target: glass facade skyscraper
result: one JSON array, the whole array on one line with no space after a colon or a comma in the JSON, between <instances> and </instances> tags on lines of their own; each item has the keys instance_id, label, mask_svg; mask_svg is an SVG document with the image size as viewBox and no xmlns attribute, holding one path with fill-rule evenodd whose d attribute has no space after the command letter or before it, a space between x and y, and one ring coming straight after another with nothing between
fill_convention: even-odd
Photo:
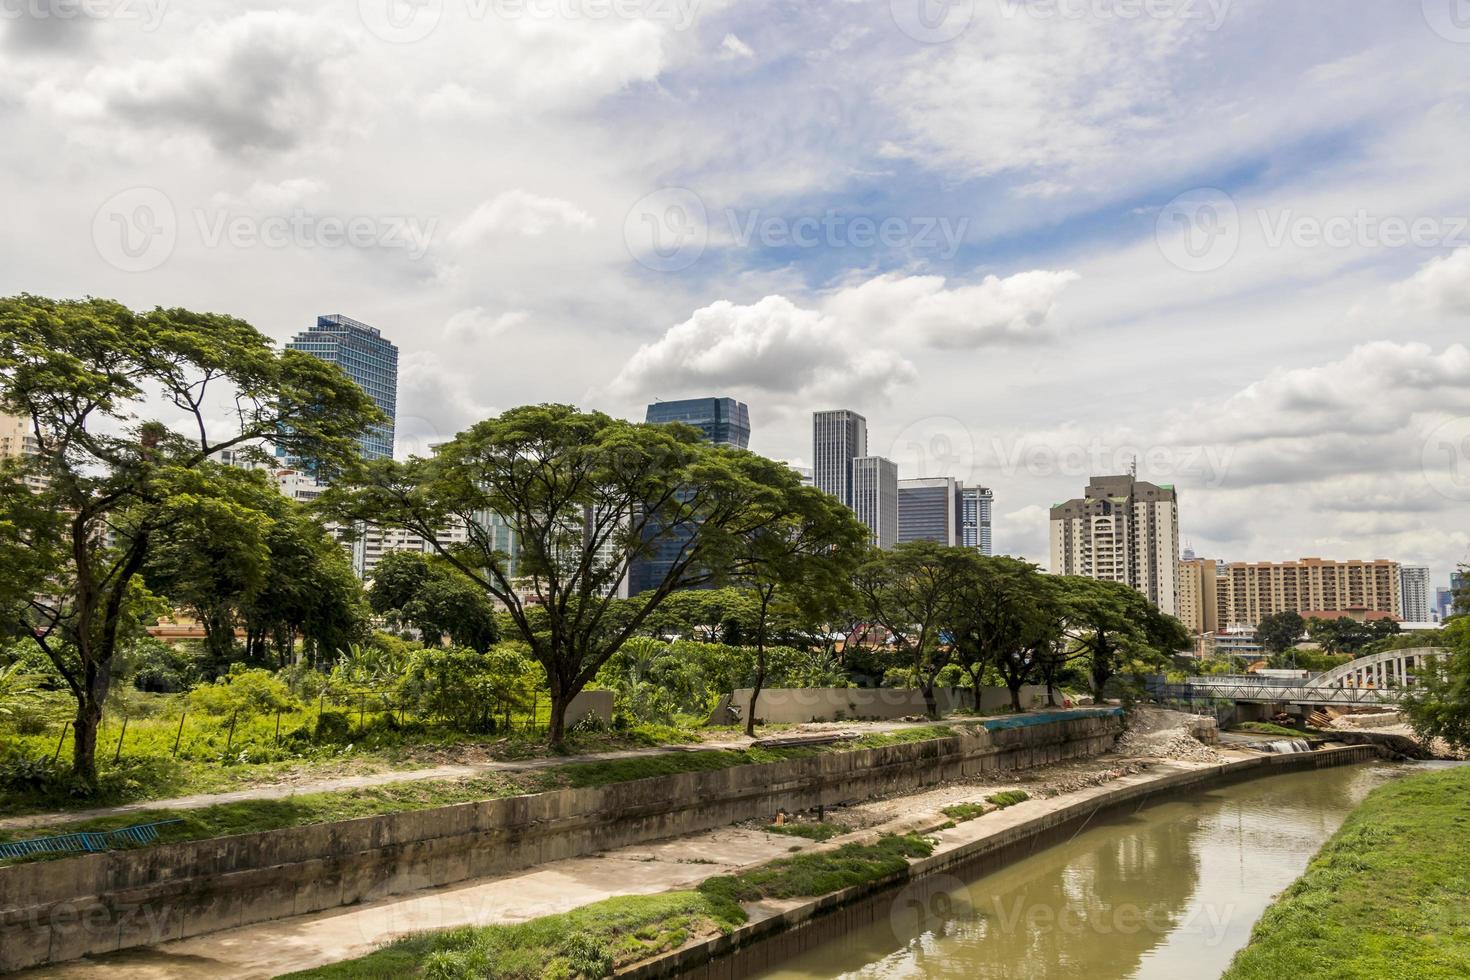
<instances>
[{"instance_id":1,"label":"glass facade skyscraper","mask_svg":"<svg viewBox=\"0 0 1470 980\"><path fill-rule=\"evenodd\" d=\"M709 397L648 404L645 419L646 423L663 424L678 422L700 429L706 442L744 449L748 448L751 428L747 404L728 397ZM683 528L667 533L658 528L649 527L646 534L655 539L650 556L633 561L630 570L629 594L634 595L657 588L665 579L692 535L692 529Z\"/></svg>"},{"instance_id":2,"label":"glass facade skyscraper","mask_svg":"<svg viewBox=\"0 0 1470 980\"><path fill-rule=\"evenodd\" d=\"M647 408L646 423L664 423L681 422L700 429L707 442L747 449L751 430L747 405L732 398L711 397L652 403Z\"/></svg>"},{"instance_id":3,"label":"glass facade skyscraper","mask_svg":"<svg viewBox=\"0 0 1470 980\"><path fill-rule=\"evenodd\" d=\"M378 329L340 314L318 316L315 327L299 334L285 346L289 349L306 352L338 366L369 395L386 417L386 421L369 428L359 439L365 459L389 459L393 456L395 429L398 347L382 337Z\"/></svg>"}]
</instances>

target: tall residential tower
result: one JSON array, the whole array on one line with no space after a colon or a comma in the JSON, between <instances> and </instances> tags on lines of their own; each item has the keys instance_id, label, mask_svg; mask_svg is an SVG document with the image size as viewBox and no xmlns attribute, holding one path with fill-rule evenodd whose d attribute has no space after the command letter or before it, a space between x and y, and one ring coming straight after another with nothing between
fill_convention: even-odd
<instances>
[{"instance_id":1,"label":"tall residential tower","mask_svg":"<svg viewBox=\"0 0 1470 980\"><path fill-rule=\"evenodd\" d=\"M1164 613L1178 615L1179 533L1177 494L1173 487L1140 481L1131 475L1092 477L1082 497L1052 506L1050 513L1051 572L1126 583L1139 591Z\"/></svg>"}]
</instances>

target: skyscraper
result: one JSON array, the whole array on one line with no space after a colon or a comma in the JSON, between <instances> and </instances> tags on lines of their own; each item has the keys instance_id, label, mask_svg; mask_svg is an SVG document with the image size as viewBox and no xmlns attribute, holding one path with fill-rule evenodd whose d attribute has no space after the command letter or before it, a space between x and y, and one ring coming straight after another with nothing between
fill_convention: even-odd
<instances>
[{"instance_id":1,"label":"skyscraper","mask_svg":"<svg viewBox=\"0 0 1470 980\"><path fill-rule=\"evenodd\" d=\"M897 541L902 542L924 540L950 546L957 545L960 535L960 485L952 476L899 480L897 484L898 504Z\"/></svg>"},{"instance_id":2,"label":"skyscraper","mask_svg":"<svg viewBox=\"0 0 1470 980\"><path fill-rule=\"evenodd\" d=\"M1051 572L1126 583L1142 593L1165 614L1178 615L1179 544L1177 494L1173 486L1143 482L1130 475L1092 477L1082 497L1052 507L1050 513Z\"/></svg>"},{"instance_id":3,"label":"skyscraper","mask_svg":"<svg viewBox=\"0 0 1470 980\"><path fill-rule=\"evenodd\" d=\"M398 348L380 335L380 330L340 314L318 316L315 327L299 334L285 346L290 349L309 353L338 366L369 395L386 417L386 421L372 426L359 439L365 459L389 459L393 456L395 429Z\"/></svg>"},{"instance_id":4,"label":"skyscraper","mask_svg":"<svg viewBox=\"0 0 1470 980\"><path fill-rule=\"evenodd\" d=\"M1412 565L1406 564L1400 566L1400 587L1399 591L1400 605L1399 614L1402 620L1409 622L1422 623L1431 621L1432 580L1429 567L1425 565Z\"/></svg>"},{"instance_id":5,"label":"skyscraper","mask_svg":"<svg viewBox=\"0 0 1470 980\"><path fill-rule=\"evenodd\" d=\"M867 431L866 418L848 409L814 412L813 475L814 486L832 495L851 508L855 509L853 493L853 460L867 456Z\"/></svg>"},{"instance_id":6,"label":"skyscraper","mask_svg":"<svg viewBox=\"0 0 1470 980\"><path fill-rule=\"evenodd\" d=\"M748 449L751 428L747 404L728 397L710 397L653 403L648 405L645 421L649 423L664 423L681 422L700 429L706 442Z\"/></svg>"},{"instance_id":7,"label":"skyscraper","mask_svg":"<svg viewBox=\"0 0 1470 980\"><path fill-rule=\"evenodd\" d=\"M899 502L897 464L883 457L863 456L852 460L852 499L851 507L858 519L870 528L870 544L879 548L891 548L898 542Z\"/></svg>"},{"instance_id":8,"label":"skyscraper","mask_svg":"<svg viewBox=\"0 0 1470 980\"><path fill-rule=\"evenodd\" d=\"M748 447L751 430L748 405L726 396L651 403L647 407L645 421L652 424L683 423L700 429L706 442L744 449ZM633 595L656 588L665 580L681 552L693 535L693 528L684 527L665 534L661 528L650 526L646 532L648 538L655 538L652 555L632 561L629 571L628 594Z\"/></svg>"},{"instance_id":9,"label":"skyscraper","mask_svg":"<svg viewBox=\"0 0 1470 980\"><path fill-rule=\"evenodd\" d=\"M992 518L994 495L991 489L983 487L960 487L960 544L965 547L974 548L984 555L992 555Z\"/></svg>"}]
</instances>

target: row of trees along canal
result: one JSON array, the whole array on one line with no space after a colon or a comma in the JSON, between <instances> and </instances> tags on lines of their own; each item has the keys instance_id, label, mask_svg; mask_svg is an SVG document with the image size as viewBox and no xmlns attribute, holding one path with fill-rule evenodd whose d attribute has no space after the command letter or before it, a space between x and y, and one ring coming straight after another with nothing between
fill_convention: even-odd
<instances>
[{"instance_id":1,"label":"row of trees along canal","mask_svg":"<svg viewBox=\"0 0 1470 980\"><path fill-rule=\"evenodd\" d=\"M371 525L413 531L435 545L434 564L403 564L378 592L379 611L481 650L495 638L493 602L545 672L551 701L549 739L564 740L566 707L628 639L648 632L689 590L721 585L748 595L757 698L766 674L766 648L774 632L799 622L891 643L934 712L939 673L954 664L974 680L999 673L1017 705L1023 684L1054 681L1071 664L1084 664L1096 691L1131 661L1156 662L1188 643L1181 627L1124 585L1043 575L1027 562L925 543L871 551L865 529L835 498L802 484L790 467L749 452L705 444L692 427L636 424L559 405L523 406L469 427L426 458L364 462L355 438L382 417L368 397L337 368L302 352L277 350L268 338L239 318L174 309L137 312L107 300L59 301L23 295L0 300L0 409L26 419L36 452L0 463L0 613L10 635L34 641L54 664L76 702L73 771L95 786L97 736L120 642L172 606L197 609L213 642L233 646L236 618L244 623L248 649L290 660L301 636L308 654L339 649L363 629L360 593L328 529ZM308 509L280 497L264 473L218 463L220 450L265 454L272 447L331 476L332 489ZM632 562L657 552L664 563L661 579L632 599L615 598ZM486 515L497 514L515 531L515 564L491 532ZM464 541L446 544L435 532L453 523L467 529Z\"/></svg>"}]
</instances>

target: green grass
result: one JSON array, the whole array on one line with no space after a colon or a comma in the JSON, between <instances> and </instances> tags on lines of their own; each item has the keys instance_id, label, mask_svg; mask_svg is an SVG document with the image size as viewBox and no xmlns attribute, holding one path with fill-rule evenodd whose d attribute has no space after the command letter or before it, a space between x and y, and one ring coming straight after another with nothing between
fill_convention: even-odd
<instances>
[{"instance_id":1,"label":"green grass","mask_svg":"<svg viewBox=\"0 0 1470 980\"><path fill-rule=\"evenodd\" d=\"M610 976L613 969L680 946L691 937L727 931L745 921L744 911L693 890L648 896L619 897L584 906L567 913L543 917L513 925L459 928L400 940L362 958L289 975L300 980L400 980L405 977L422 976L442 980L519 980Z\"/></svg>"},{"instance_id":2,"label":"green grass","mask_svg":"<svg viewBox=\"0 0 1470 980\"><path fill-rule=\"evenodd\" d=\"M632 780L690 772L718 770L741 765L776 762L813 754L813 749L747 750L707 750L587 763L569 763L537 770L487 774L469 779L409 781L344 791L299 794L285 798L242 801L186 810L145 810L24 831L0 831L0 840L15 840L88 830L106 830L159 820L182 819L160 830L160 843L197 840L399 812L406 812L557 789L601 786ZM70 856L65 854L32 856L0 861L0 865Z\"/></svg>"},{"instance_id":3,"label":"green grass","mask_svg":"<svg viewBox=\"0 0 1470 980\"><path fill-rule=\"evenodd\" d=\"M849 844L831 851L781 859L739 875L710 878L694 890L609 899L563 913L512 925L460 928L402 939L362 958L288 975L288 980L401 980L418 976L438 980L561 980L610 977L615 969L681 946L691 938L730 931L748 919L741 903L770 898L817 897L844 888L869 882L906 869L909 858L932 854L933 844L922 837L889 836L872 845Z\"/></svg>"},{"instance_id":4,"label":"green grass","mask_svg":"<svg viewBox=\"0 0 1470 980\"><path fill-rule=\"evenodd\" d=\"M1316 738L1321 737L1321 733L1312 729L1297 729L1266 722L1245 722L1231 727L1228 731L1270 735L1288 738Z\"/></svg>"},{"instance_id":5,"label":"green grass","mask_svg":"<svg viewBox=\"0 0 1470 980\"><path fill-rule=\"evenodd\" d=\"M1010 790L996 793L986 797L986 801L1002 809L1026 801L1030 798L1028 793L1022 790Z\"/></svg>"},{"instance_id":6,"label":"green grass","mask_svg":"<svg viewBox=\"0 0 1470 980\"><path fill-rule=\"evenodd\" d=\"M799 837L815 841L822 842L847 832L849 828L842 824L830 823L787 823L782 825L772 824L764 827L765 832Z\"/></svg>"},{"instance_id":7,"label":"green grass","mask_svg":"<svg viewBox=\"0 0 1470 980\"><path fill-rule=\"evenodd\" d=\"M947 725L929 725L883 733L875 733L863 736L849 743L849 748L868 749L938 739L955 737L958 733L955 728Z\"/></svg>"},{"instance_id":8,"label":"green grass","mask_svg":"<svg viewBox=\"0 0 1470 980\"><path fill-rule=\"evenodd\" d=\"M961 803L942 808L941 812L955 823L963 823L977 818L985 814L988 809L984 804L976 803Z\"/></svg>"},{"instance_id":9,"label":"green grass","mask_svg":"<svg viewBox=\"0 0 1470 980\"><path fill-rule=\"evenodd\" d=\"M1240 952L1222 980L1378 980L1383 977L1437 980L1470 976L1470 837L1465 828L1470 812L1470 768L1414 775L1375 790L1317 855L1303 875L1268 910L1255 927L1250 945Z\"/></svg>"}]
</instances>

